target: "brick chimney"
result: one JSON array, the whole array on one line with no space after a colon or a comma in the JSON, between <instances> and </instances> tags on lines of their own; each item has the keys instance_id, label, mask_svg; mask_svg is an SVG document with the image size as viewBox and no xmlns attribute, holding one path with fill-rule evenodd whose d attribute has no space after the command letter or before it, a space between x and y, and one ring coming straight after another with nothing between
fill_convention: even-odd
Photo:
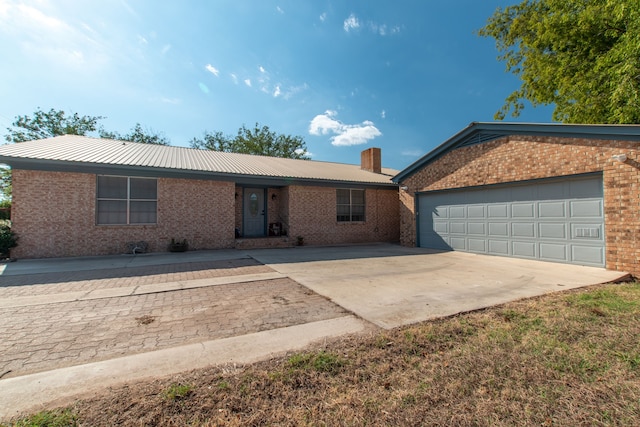
<instances>
[{"instance_id":1,"label":"brick chimney","mask_svg":"<svg viewBox=\"0 0 640 427\"><path fill-rule=\"evenodd\" d=\"M381 173L381 148L372 147L365 150L361 152L361 169L371 172L379 174Z\"/></svg>"}]
</instances>

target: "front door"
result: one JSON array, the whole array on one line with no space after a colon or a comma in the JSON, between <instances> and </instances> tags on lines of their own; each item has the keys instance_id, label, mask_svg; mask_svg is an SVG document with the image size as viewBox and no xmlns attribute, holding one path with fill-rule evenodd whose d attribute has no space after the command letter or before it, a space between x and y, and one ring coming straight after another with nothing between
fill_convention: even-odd
<instances>
[{"instance_id":1,"label":"front door","mask_svg":"<svg viewBox=\"0 0 640 427\"><path fill-rule=\"evenodd\" d=\"M249 237L258 237L265 236L265 224L266 220L265 216L264 193L264 189L248 188L244 188L244 236Z\"/></svg>"}]
</instances>

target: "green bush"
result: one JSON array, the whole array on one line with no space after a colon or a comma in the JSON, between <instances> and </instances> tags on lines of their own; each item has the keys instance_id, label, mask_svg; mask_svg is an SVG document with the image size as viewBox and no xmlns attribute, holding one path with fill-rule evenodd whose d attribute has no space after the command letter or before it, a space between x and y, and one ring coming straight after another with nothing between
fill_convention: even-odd
<instances>
[{"instance_id":1,"label":"green bush","mask_svg":"<svg viewBox=\"0 0 640 427\"><path fill-rule=\"evenodd\" d=\"M4 224L0 224L0 257L8 257L10 249L17 246L17 237L9 225Z\"/></svg>"},{"instance_id":2,"label":"green bush","mask_svg":"<svg viewBox=\"0 0 640 427\"><path fill-rule=\"evenodd\" d=\"M11 206L11 201L9 200L0 200L0 220L9 220L10 218Z\"/></svg>"}]
</instances>

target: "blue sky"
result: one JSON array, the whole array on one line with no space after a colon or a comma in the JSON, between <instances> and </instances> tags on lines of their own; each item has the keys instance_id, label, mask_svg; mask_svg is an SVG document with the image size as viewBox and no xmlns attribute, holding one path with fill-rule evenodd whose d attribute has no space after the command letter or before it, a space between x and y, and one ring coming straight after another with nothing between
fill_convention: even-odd
<instances>
[{"instance_id":1,"label":"blue sky","mask_svg":"<svg viewBox=\"0 0 640 427\"><path fill-rule=\"evenodd\" d=\"M505 72L504 64L497 61L494 41L475 34L497 7L504 7L517 1L436 0L307 0L88 0L0 0L0 129L3 135L16 116L54 108L86 115L105 116L101 123L106 129L126 133L138 122L145 128L164 133L174 145L185 146L205 131L220 131L233 136L243 124L250 128L257 122L276 132L302 136L314 160L359 163L359 152L371 146L381 147L384 166L402 169L473 121L491 121L507 95L520 86L517 78ZM551 122L551 108L534 108L528 105L517 121Z\"/></svg>"}]
</instances>

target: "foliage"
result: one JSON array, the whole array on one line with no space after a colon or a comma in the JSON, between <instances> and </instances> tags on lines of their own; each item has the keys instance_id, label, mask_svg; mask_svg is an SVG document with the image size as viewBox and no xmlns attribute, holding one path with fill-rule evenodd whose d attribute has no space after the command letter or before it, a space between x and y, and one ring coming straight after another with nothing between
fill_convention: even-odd
<instances>
[{"instance_id":1,"label":"foliage","mask_svg":"<svg viewBox=\"0 0 640 427\"><path fill-rule=\"evenodd\" d=\"M105 130L101 125L98 130L98 121L106 118L102 116L81 116L77 113L67 114L62 110L51 109L46 113L39 108L32 116L17 116L11 128L7 128L9 133L4 138L9 142L21 142L48 138L67 134L74 135L86 135L92 132L98 131L100 137L142 143L165 145L169 145L169 139L162 134L149 129L144 129L138 122L129 133L125 134Z\"/></svg>"},{"instance_id":2,"label":"foliage","mask_svg":"<svg viewBox=\"0 0 640 427\"><path fill-rule=\"evenodd\" d=\"M29 115L17 116L15 120L12 124L12 128L6 128L9 132L4 138L9 142L21 142L48 138L66 134L81 135L85 135L90 132L96 131L98 120L105 118L101 116L81 116L76 113L68 115L62 110L50 109L47 113L38 108L31 118Z\"/></svg>"},{"instance_id":3,"label":"foliage","mask_svg":"<svg viewBox=\"0 0 640 427\"><path fill-rule=\"evenodd\" d=\"M160 145L170 145L170 141L164 134L156 132L151 129L143 129L139 122L135 125L128 134L121 134L117 132L113 132L107 131L102 127L99 132L101 138L105 138L140 143Z\"/></svg>"},{"instance_id":4,"label":"foliage","mask_svg":"<svg viewBox=\"0 0 640 427\"><path fill-rule=\"evenodd\" d=\"M12 176L11 169L7 167L0 166L0 199L10 200L12 192Z\"/></svg>"},{"instance_id":5,"label":"foliage","mask_svg":"<svg viewBox=\"0 0 640 427\"><path fill-rule=\"evenodd\" d=\"M344 366L346 362L338 355L325 351L321 351L317 353L299 353L289 356L288 363L291 368L304 370L307 369L312 369L318 372L324 372L332 374L336 374L340 368Z\"/></svg>"},{"instance_id":6,"label":"foliage","mask_svg":"<svg viewBox=\"0 0 640 427\"><path fill-rule=\"evenodd\" d=\"M166 399L173 401L183 399L189 395L192 391L193 387L191 385L181 384L172 384L164 391L164 395Z\"/></svg>"},{"instance_id":7,"label":"foliage","mask_svg":"<svg viewBox=\"0 0 640 427\"><path fill-rule=\"evenodd\" d=\"M44 411L31 415L30 417L19 420L12 425L15 427L72 427L78 425L76 415L69 410L64 410Z\"/></svg>"},{"instance_id":8,"label":"foliage","mask_svg":"<svg viewBox=\"0 0 640 427\"><path fill-rule=\"evenodd\" d=\"M235 137L227 136L218 131L213 133L205 132L203 139L195 138L190 143L192 148L205 149L216 151L230 152L297 159L309 159L306 144L302 137L280 134L272 131L266 126L261 127L257 122L253 129L248 129L244 124L239 130Z\"/></svg>"},{"instance_id":9,"label":"foliage","mask_svg":"<svg viewBox=\"0 0 640 427\"><path fill-rule=\"evenodd\" d=\"M10 249L17 246L17 241L18 239L14 232L12 231L10 226L4 223L0 223L0 255L8 255Z\"/></svg>"},{"instance_id":10,"label":"foliage","mask_svg":"<svg viewBox=\"0 0 640 427\"><path fill-rule=\"evenodd\" d=\"M511 110L514 117L518 116L524 107L523 101L527 100L535 106L555 104L553 119L557 121L577 123L640 123L640 0L524 0L519 4L502 9L498 8L478 34L482 36L494 38L500 54L498 59L505 62L507 71L519 76L522 81L521 87L508 96L504 105L495 115L496 119L503 119Z\"/></svg>"}]
</instances>

